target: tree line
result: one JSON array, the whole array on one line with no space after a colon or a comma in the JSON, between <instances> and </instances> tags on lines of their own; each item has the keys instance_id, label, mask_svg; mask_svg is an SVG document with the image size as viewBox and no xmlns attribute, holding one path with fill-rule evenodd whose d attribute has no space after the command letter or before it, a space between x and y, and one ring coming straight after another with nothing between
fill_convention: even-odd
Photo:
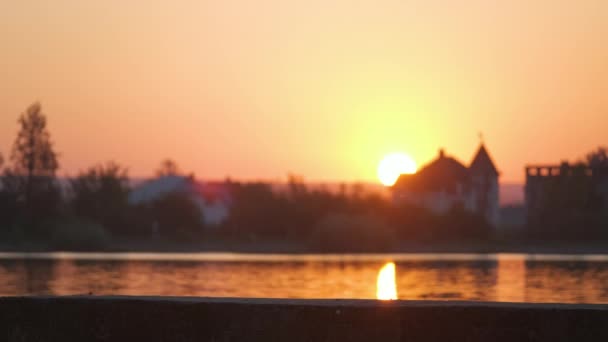
<instances>
[{"instance_id":1,"label":"tree line","mask_svg":"<svg viewBox=\"0 0 608 342\"><path fill-rule=\"evenodd\" d=\"M18 118L18 132L7 159L0 155L0 235L6 240L19 240L50 243L58 247L75 248L97 248L107 243L111 236L133 236L146 234L145 228L158 221L169 225L168 221L174 220L173 225L185 220L191 220L184 224L198 230L201 221L194 204L178 196L163 198L145 205L131 206L127 203L130 190L129 170L113 161L93 166L65 180L58 179L59 158L52 141L46 117L39 103L33 103ZM159 176L179 171L173 161L164 161L158 171ZM165 234L169 237L176 237L180 234Z\"/></svg>"},{"instance_id":2,"label":"tree line","mask_svg":"<svg viewBox=\"0 0 608 342\"><path fill-rule=\"evenodd\" d=\"M355 186L350 191L344 186L338 191L310 187L299 176L289 175L285 190L277 191L271 183L225 181L222 186L230 196L229 217L219 226L206 226L200 209L187 194L171 193L146 203L130 204L131 182L127 168L113 161L91 166L66 179L58 179L59 155L52 141L47 119L39 103L33 103L19 117L17 135L8 156L0 156L0 238L4 241L32 241L60 249L104 249L117 240L144 241L155 238L162 242L176 241L189 243L210 240L259 242L270 241L285 241L299 243L319 251L390 251L403 242L421 242L488 241L496 231L483 218L458 207L443 215L435 215L424 209L405 204L396 207L389 199L378 194L368 193ZM567 186L562 184L547 187L547 212L558 218L546 222L569 222L554 213L571 213L566 217L571 221L590 208L597 211L603 204L591 193L584 177L571 177ZM599 149L587 155L587 160L581 164L602 168L608 163L606 149ZM166 159L155 173L157 177L176 175L186 177L174 161Z\"/></svg>"},{"instance_id":3,"label":"tree line","mask_svg":"<svg viewBox=\"0 0 608 342\"><path fill-rule=\"evenodd\" d=\"M114 161L92 166L65 180L58 179L59 157L52 140L46 116L39 103L33 103L19 117L17 135L7 159L0 156L0 234L5 240L16 239L49 243L55 248L86 249L102 248L114 239L143 239L156 236L166 240L193 241L212 239L258 242L267 240L292 241L307 244L321 250L387 250L397 242L405 240L426 241L472 238L483 239L489 236L491 229L483 219L457 208L447 215L435 216L420 208L410 207L397 208L386 198L377 194L366 193L356 186L349 192L344 185L338 192L308 187L301 177L289 175L286 190L277 191L272 184L261 182L244 183L227 180L223 185L231 197L229 216L219 227L205 227L201 212L189 198L182 194L169 194L150 203L130 205L128 199L131 190L128 170ZM156 173L157 177L183 174L175 162L169 159L162 162Z\"/></svg>"}]
</instances>

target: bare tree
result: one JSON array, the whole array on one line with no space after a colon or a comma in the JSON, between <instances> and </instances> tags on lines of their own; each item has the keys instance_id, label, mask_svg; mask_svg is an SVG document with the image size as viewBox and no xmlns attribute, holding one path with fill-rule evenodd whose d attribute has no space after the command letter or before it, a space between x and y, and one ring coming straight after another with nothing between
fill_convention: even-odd
<instances>
[{"instance_id":1,"label":"bare tree","mask_svg":"<svg viewBox=\"0 0 608 342\"><path fill-rule=\"evenodd\" d=\"M179 175L181 172L177 164L174 160L170 159L166 159L162 161L160 166L156 173L158 177L161 177L173 175Z\"/></svg>"}]
</instances>

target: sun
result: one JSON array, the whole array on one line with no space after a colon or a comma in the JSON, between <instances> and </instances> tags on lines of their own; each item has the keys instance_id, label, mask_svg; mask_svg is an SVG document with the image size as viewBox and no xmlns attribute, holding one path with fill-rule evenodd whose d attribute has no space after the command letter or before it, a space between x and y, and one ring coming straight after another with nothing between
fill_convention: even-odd
<instances>
[{"instance_id":1,"label":"sun","mask_svg":"<svg viewBox=\"0 0 608 342\"><path fill-rule=\"evenodd\" d=\"M392 153L385 156L381 161L378 167L378 177L381 183L386 186L393 186L401 174L412 174L416 172L416 163L411 157L404 153Z\"/></svg>"}]
</instances>

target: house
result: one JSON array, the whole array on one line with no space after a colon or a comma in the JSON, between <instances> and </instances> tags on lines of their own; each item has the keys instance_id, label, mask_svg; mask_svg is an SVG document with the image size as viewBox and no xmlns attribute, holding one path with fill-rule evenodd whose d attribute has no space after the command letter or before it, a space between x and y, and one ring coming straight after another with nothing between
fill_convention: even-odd
<instances>
[{"instance_id":1,"label":"house","mask_svg":"<svg viewBox=\"0 0 608 342\"><path fill-rule=\"evenodd\" d=\"M392 189L393 200L395 204L410 203L427 209L436 214L443 214L457 206L462 206L465 210L482 215L492 224L497 224L499 216L499 192L498 181L499 173L486 148L482 143L469 166L466 166L456 159L445 154L445 150L441 149L436 159L423 167L417 172L411 175L403 174L399 178Z\"/></svg>"},{"instance_id":2,"label":"house","mask_svg":"<svg viewBox=\"0 0 608 342\"><path fill-rule=\"evenodd\" d=\"M171 175L167 175L143 183L132 190L128 199L129 204L134 205L149 203L161 198L169 194L179 193L188 195L201 211L205 226L218 226L226 220L229 214L230 208L232 202L230 194L224 183L216 182L198 182L192 176Z\"/></svg>"}]
</instances>

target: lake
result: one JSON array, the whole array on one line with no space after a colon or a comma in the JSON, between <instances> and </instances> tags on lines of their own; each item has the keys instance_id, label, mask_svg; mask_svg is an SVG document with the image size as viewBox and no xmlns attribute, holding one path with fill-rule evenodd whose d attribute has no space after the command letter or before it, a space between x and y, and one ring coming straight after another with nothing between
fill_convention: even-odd
<instances>
[{"instance_id":1,"label":"lake","mask_svg":"<svg viewBox=\"0 0 608 342\"><path fill-rule=\"evenodd\" d=\"M461 300L523 302L608 303L608 255L536 255L514 254L442 254L350 255L282 255L258 254L201 253L0 253L0 296L93 294L98 295L146 295L236 297L303 298L376 298L379 271L389 260L395 263L394 284L399 299L420 300Z\"/></svg>"}]
</instances>

